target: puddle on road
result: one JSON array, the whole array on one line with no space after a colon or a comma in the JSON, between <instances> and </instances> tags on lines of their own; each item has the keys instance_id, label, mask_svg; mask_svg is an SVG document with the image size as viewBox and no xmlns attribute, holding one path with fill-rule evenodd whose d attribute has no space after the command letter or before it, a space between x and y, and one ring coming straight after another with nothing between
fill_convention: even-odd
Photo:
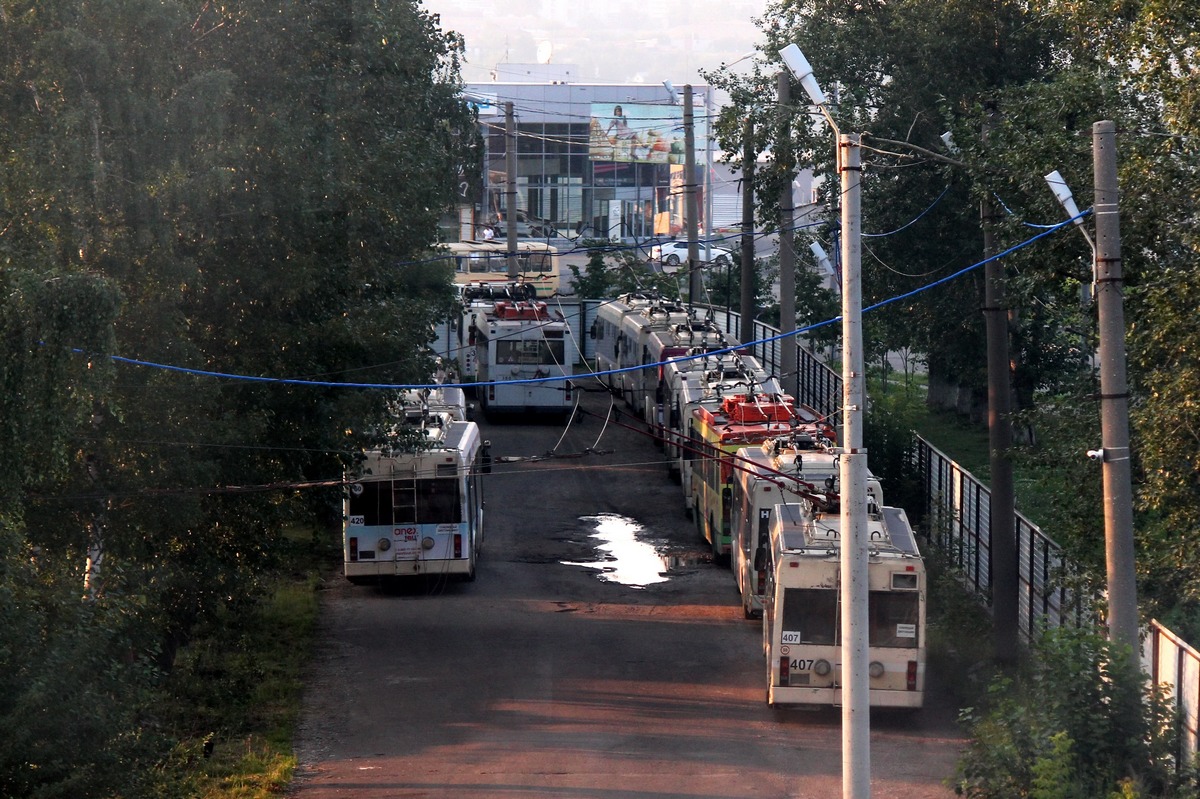
<instances>
[{"instance_id":1,"label":"puddle on road","mask_svg":"<svg viewBox=\"0 0 1200 799\"><path fill-rule=\"evenodd\" d=\"M676 554L670 555L662 552L653 545L638 539L638 533L644 533L645 528L633 519L615 514L602 514L595 516L580 517L582 521L595 527L595 531L589 536L601 557L596 562L561 562L565 565L595 569L602 580L640 588L669 580L670 572L699 563L699 558L692 559Z\"/></svg>"}]
</instances>

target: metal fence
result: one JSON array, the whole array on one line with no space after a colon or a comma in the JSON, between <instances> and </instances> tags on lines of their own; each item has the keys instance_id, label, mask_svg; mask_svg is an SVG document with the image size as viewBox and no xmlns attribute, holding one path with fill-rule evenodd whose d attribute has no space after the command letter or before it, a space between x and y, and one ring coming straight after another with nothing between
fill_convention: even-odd
<instances>
[{"instance_id":1,"label":"metal fence","mask_svg":"<svg viewBox=\"0 0 1200 799\"><path fill-rule=\"evenodd\" d=\"M930 536L939 549L960 572L968 588L985 599L991 596L990 491L983 483L920 436L914 434L914 447L910 462L920 480L924 516ZM1088 610L1070 587L1074 573L1058 545L1019 512L1015 514L1014 534L1018 552L1019 625L1022 637L1029 641L1039 630L1061 626L1079 626L1089 622Z\"/></svg>"},{"instance_id":2,"label":"metal fence","mask_svg":"<svg viewBox=\"0 0 1200 799\"><path fill-rule=\"evenodd\" d=\"M1153 684L1166 686L1182 722L1182 742L1185 756L1188 762L1194 759L1200 746L1200 653L1156 620L1151 620L1148 630L1143 631L1142 656L1142 668Z\"/></svg>"}]
</instances>

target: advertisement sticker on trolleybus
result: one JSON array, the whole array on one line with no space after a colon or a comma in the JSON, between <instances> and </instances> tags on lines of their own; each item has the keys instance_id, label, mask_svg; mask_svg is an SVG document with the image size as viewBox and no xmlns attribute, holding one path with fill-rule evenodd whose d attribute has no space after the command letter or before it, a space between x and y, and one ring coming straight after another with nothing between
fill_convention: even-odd
<instances>
[{"instance_id":1,"label":"advertisement sticker on trolleybus","mask_svg":"<svg viewBox=\"0 0 1200 799\"><path fill-rule=\"evenodd\" d=\"M416 542L418 538L418 530L414 527L398 527L393 529L393 535L398 541L407 542Z\"/></svg>"}]
</instances>

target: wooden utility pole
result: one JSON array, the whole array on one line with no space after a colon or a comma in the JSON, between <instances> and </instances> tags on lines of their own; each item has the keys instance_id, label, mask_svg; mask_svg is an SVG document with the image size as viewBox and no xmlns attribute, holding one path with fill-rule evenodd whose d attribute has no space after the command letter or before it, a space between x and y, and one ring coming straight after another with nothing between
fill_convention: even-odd
<instances>
[{"instance_id":1,"label":"wooden utility pole","mask_svg":"<svg viewBox=\"0 0 1200 799\"><path fill-rule=\"evenodd\" d=\"M698 199L696 195L696 165L693 87L689 84L684 87L685 176L684 178L686 227L688 242L688 301L693 304L701 299L703 290L702 277L699 267L698 226Z\"/></svg>"},{"instance_id":2,"label":"wooden utility pole","mask_svg":"<svg viewBox=\"0 0 1200 799\"><path fill-rule=\"evenodd\" d=\"M989 197L985 196L980 205L984 256L986 261L984 309L986 333L990 483L990 515L989 542L991 558L991 588L994 658L1000 663L1011 663L1017 660L1019 640L1018 571L1015 525L1015 495L1011 457L1011 397L1008 308L1006 302L1005 270L1002 261L993 258L997 251L995 240L995 208ZM992 124L990 119L984 123L984 141Z\"/></svg>"},{"instance_id":3,"label":"wooden utility pole","mask_svg":"<svg viewBox=\"0 0 1200 799\"><path fill-rule=\"evenodd\" d=\"M781 71L777 78L778 105L783 119L777 149L778 164L782 172L782 186L779 198L779 257L780 275L779 279L780 309L780 381L785 392L794 397L798 392L797 369L797 343L795 337L795 277L793 183L790 134L790 79L786 71Z\"/></svg>"}]
</instances>

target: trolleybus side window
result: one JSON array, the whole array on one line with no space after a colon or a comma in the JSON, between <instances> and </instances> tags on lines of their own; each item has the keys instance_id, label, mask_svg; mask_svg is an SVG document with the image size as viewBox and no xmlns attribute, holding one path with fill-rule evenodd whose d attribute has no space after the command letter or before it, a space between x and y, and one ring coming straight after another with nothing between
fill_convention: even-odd
<instances>
[{"instance_id":1,"label":"trolleybus side window","mask_svg":"<svg viewBox=\"0 0 1200 799\"><path fill-rule=\"evenodd\" d=\"M464 271L462 267L465 260L466 267L465 271L471 273L486 273L489 269L489 259L487 254L471 254L464 258L458 258L459 267L458 271Z\"/></svg>"},{"instance_id":2,"label":"trolleybus side window","mask_svg":"<svg viewBox=\"0 0 1200 799\"><path fill-rule=\"evenodd\" d=\"M838 591L830 589L788 589L784 590L783 615L781 629L785 635L791 634L799 637L794 642L827 645L837 644L838 612Z\"/></svg>"},{"instance_id":3,"label":"trolleybus side window","mask_svg":"<svg viewBox=\"0 0 1200 799\"><path fill-rule=\"evenodd\" d=\"M881 647L915 648L918 646L919 596L916 592L873 592L869 593L869 645Z\"/></svg>"}]
</instances>

